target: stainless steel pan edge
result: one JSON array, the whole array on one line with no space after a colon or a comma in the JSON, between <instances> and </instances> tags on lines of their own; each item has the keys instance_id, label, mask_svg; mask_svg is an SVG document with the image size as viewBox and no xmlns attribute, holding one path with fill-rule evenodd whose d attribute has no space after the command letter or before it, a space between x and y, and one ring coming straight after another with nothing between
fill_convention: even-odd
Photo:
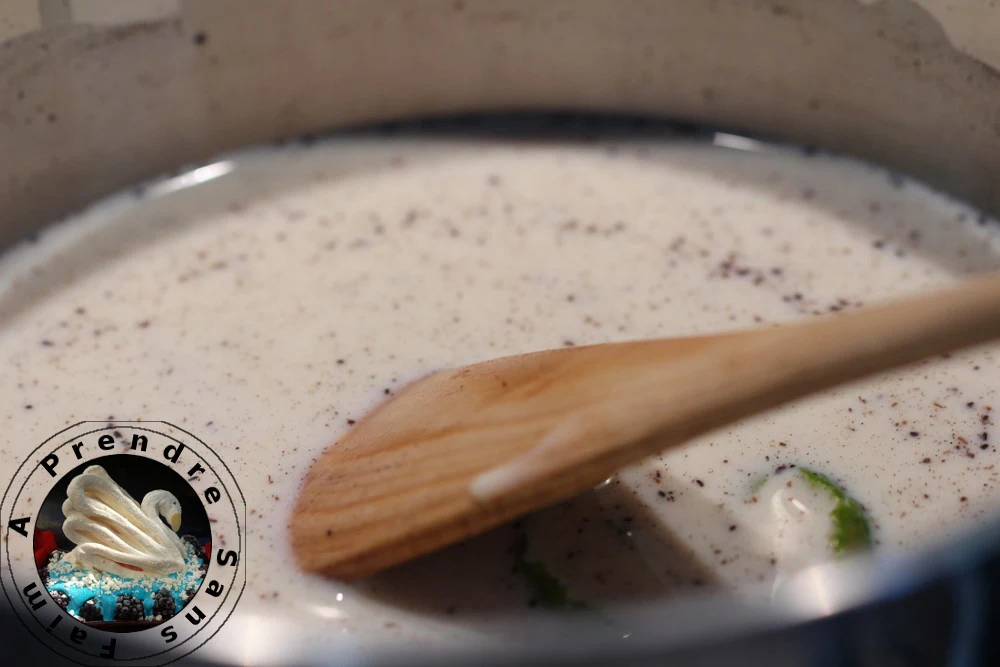
<instances>
[{"instance_id":1,"label":"stainless steel pan edge","mask_svg":"<svg viewBox=\"0 0 1000 667\"><path fill-rule=\"evenodd\" d=\"M483 110L569 110L644 113L727 127L857 155L912 175L994 213L1000 212L1000 74L953 49L933 17L907 0L863 4L852 0L653 0L349 0L321 3L304 0L175 0L160 16L113 25L58 22L0 45L0 249L64 214L116 189L236 147L362 123L414 116ZM879 652L894 623L904 624L917 639L937 626L945 645L917 643L928 664L965 660L980 643L972 619L989 611L987 569L1000 546L995 525L959 544L893 564L869 563L823 575L842 593L828 609L815 607L816 597L801 588L782 604L762 610L706 598L665 613L678 627L658 635L652 610L637 610L634 644L582 640L580 627L553 629L552 644L524 649L534 658L561 662L582 658L610 665L630 657L637 664L670 656L675 665L768 657L769 664L891 664L897 654ZM287 649L288 662L378 663L382 658L357 654L319 655ZM220 644L219 650L198 652L201 659L232 664L243 655ZM0 637L15 646L19 638L8 618ZM516 658L504 648L487 654L502 663Z\"/></svg>"},{"instance_id":2,"label":"stainless steel pan edge","mask_svg":"<svg viewBox=\"0 0 1000 667\"><path fill-rule=\"evenodd\" d=\"M151 20L114 25L60 24L8 40L0 49L0 206L3 215L0 245L105 193L163 171L235 147L301 133L378 120L456 111L511 109L560 109L641 112L730 127L861 156L908 173L994 212L1000 209L1000 74L953 49L937 21L911 1L801 0L347 0L319 3L308 0L173 0L174 10Z\"/></svg>"}]
</instances>

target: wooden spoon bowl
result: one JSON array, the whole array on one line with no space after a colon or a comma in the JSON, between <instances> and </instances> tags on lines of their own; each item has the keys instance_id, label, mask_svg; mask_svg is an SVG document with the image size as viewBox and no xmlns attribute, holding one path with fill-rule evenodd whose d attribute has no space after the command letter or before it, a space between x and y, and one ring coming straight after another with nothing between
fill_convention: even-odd
<instances>
[{"instance_id":1,"label":"wooden spoon bowl","mask_svg":"<svg viewBox=\"0 0 1000 667\"><path fill-rule=\"evenodd\" d=\"M623 466L724 425L837 384L1000 336L1000 276L992 275L940 293L799 324L718 335L564 348L498 359L436 373L411 384L370 413L314 463L306 479L291 522L292 544L303 568L349 580L366 576L591 488Z\"/></svg>"}]
</instances>

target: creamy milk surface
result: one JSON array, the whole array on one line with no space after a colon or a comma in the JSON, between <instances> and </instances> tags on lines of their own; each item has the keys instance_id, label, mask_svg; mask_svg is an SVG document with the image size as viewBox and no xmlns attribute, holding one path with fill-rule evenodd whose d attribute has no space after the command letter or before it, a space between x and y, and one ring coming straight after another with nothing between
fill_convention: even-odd
<instances>
[{"instance_id":1,"label":"creamy milk surface","mask_svg":"<svg viewBox=\"0 0 1000 667\"><path fill-rule=\"evenodd\" d=\"M539 349L760 326L829 314L955 281L966 273L1000 267L1000 250L991 220L924 187L852 161L788 150L745 151L677 140L623 139L584 142L354 136L319 143L258 149L106 200L0 257L1 456L18 462L51 433L80 420L166 420L200 436L229 464L247 499L247 587L236 613L276 614L330 636L385 640L452 641L491 633L481 619L546 606L526 572L540 570L559 581L568 599L598 609L702 588L767 589L783 571L832 556L829 546L832 496L796 475L803 467L826 476L865 509L877 550L909 549L957 534L996 507L995 348L980 348L845 388L727 428L625 471L586 495L365 582L351 585L301 573L288 546L287 524L298 487L311 461L387 394L431 370Z\"/></svg>"}]
</instances>

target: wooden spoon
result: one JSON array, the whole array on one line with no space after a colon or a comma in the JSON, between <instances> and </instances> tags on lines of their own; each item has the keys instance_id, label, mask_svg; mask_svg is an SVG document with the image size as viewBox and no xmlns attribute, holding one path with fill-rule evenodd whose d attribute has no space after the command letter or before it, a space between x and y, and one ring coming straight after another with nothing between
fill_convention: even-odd
<instances>
[{"instance_id":1,"label":"wooden spoon","mask_svg":"<svg viewBox=\"0 0 1000 667\"><path fill-rule=\"evenodd\" d=\"M366 576L593 487L621 467L735 421L835 385L1000 336L1000 272L938 293L797 324L718 335L572 347L503 358L436 373L409 385L375 409L311 466L291 521L293 547L303 568L349 580Z\"/></svg>"}]
</instances>

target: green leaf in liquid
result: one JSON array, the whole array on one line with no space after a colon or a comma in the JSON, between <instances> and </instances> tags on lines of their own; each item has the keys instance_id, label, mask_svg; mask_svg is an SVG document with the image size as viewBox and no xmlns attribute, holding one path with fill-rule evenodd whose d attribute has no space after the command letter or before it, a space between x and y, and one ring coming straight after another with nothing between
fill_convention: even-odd
<instances>
[{"instance_id":1,"label":"green leaf in liquid","mask_svg":"<svg viewBox=\"0 0 1000 667\"><path fill-rule=\"evenodd\" d=\"M575 609L587 609L585 604L571 599L564 584L556 578L542 562L527 560L527 550L528 546L526 536L522 533L515 544L514 549L514 568L524 579L527 585L543 608L556 610Z\"/></svg>"},{"instance_id":2,"label":"green leaf in liquid","mask_svg":"<svg viewBox=\"0 0 1000 667\"><path fill-rule=\"evenodd\" d=\"M830 539L833 552L839 555L870 548L872 544L872 531L866 514L861 504L848 495L845 490L828 477L816 471L799 467L798 472L804 479L815 487L827 491L836 501L830 515L833 525Z\"/></svg>"}]
</instances>

